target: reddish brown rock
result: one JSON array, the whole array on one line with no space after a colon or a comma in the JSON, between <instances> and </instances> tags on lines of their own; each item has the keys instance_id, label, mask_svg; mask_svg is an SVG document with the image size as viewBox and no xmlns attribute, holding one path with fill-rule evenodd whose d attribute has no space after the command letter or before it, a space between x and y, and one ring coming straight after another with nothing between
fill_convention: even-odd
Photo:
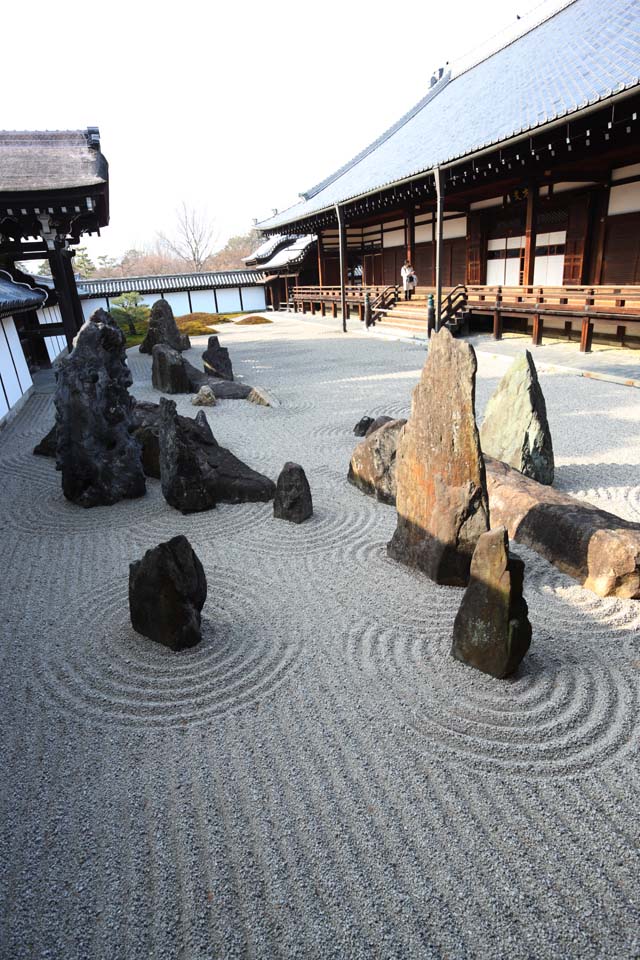
<instances>
[{"instance_id":1,"label":"reddish brown rock","mask_svg":"<svg viewBox=\"0 0 640 960\"><path fill-rule=\"evenodd\" d=\"M527 605L522 594L524 573L524 561L510 554L507 532L503 526L483 534L479 537L470 567L470 579L454 623L452 655L462 662L498 678L503 678L515 672L530 646L531 632Z\"/></svg>"},{"instance_id":2,"label":"reddish brown rock","mask_svg":"<svg viewBox=\"0 0 640 960\"><path fill-rule=\"evenodd\" d=\"M373 432L367 435L363 441L356 446L352 455L348 473L348 480L364 492L385 503L394 504L396 499L396 457L398 441L406 420L400 419L386 422Z\"/></svg>"},{"instance_id":3,"label":"reddish brown rock","mask_svg":"<svg viewBox=\"0 0 640 960\"><path fill-rule=\"evenodd\" d=\"M454 339L446 327L430 341L429 352L420 381L413 393L411 416L399 441L396 465L397 489L397 528L387 548L390 557L422 570L438 584L466 585L472 556L478 537L489 528L489 510L484 469L475 417L475 377L477 365L475 353L468 343Z\"/></svg>"},{"instance_id":4,"label":"reddish brown rock","mask_svg":"<svg viewBox=\"0 0 640 960\"><path fill-rule=\"evenodd\" d=\"M506 527L511 538L532 548L561 570L600 596L616 596L629 599L640 599L640 524L630 522L526 477L501 462L485 457L492 522Z\"/></svg>"}]
</instances>

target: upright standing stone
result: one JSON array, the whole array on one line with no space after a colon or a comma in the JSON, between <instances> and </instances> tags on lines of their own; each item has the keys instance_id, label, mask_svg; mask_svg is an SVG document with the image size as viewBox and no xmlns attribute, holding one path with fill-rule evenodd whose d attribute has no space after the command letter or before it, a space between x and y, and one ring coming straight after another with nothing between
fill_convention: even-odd
<instances>
[{"instance_id":1,"label":"upright standing stone","mask_svg":"<svg viewBox=\"0 0 640 960\"><path fill-rule=\"evenodd\" d=\"M397 505L397 528L387 548L389 556L421 570L438 583L466 586L472 554L479 536L489 528L489 511L484 464L482 459L474 412L476 361L475 353L469 344L454 339L445 326L432 338L420 381L413 392L411 416L400 438L396 461Z\"/></svg>"},{"instance_id":2,"label":"upright standing stone","mask_svg":"<svg viewBox=\"0 0 640 960\"><path fill-rule=\"evenodd\" d=\"M203 566L185 536L180 535L147 551L141 560L130 564L129 585L129 602L132 625L137 632L176 651L195 646L201 639L201 612L207 596L207 585Z\"/></svg>"},{"instance_id":3,"label":"upright standing stone","mask_svg":"<svg viewBox=\"0 0 640 960\"><path fill-rule=\"evenodd\" d=\"M192 388L187 366L180 353L167 345L158 343L154 345L152 352L152 384L154 388L165 393L173 394L190 393Z\"/></svg>"},{"instance_id":4,"label":"upright standing stone","mask_svg":"<svg viewBox=\"0 0 640 960\"><path fill-rule=\"evenodd\" d=\"M125 336L109 314L100 309L96 311L78 332L71 354L60 362L56 375L56 446L57 467L62 473L62 489L66 499L85 507L112 504L122 499L139 497L145 493L145 479L141 459L141 445L132 433L134 400L127 391L133 380L126 362Z\"/></svg>"},{"instance_id":5,"label":"upright standing stone","mask_svg":"<svg viewBox=\"0 0 640 960\"><path fill-rule=\"evenodd\" d=\"M190 349L190 341L188 335L180 333L175 320L172 309L167 301L160 299L152 305L148 331L139 348L140 352L151 354L154 346L158 344L165 344L175 350L182 351Z\"/></svg>"},{"instance_id":6,"label":"upright standing stone","mask_svg":"<svg viewBox=\"0 0 640 960\"><path fill-rule=\"evenodd\" d=\"M524 562L510 553L507 531L503 526L483 534L479 539L473 557L470 570L470 580L454 623L453 641L451 653L457 659L497 678L504 678L515 671L529 648L532 633L523 592Z\"/></svg>"},{"instance_id":7,"label":"upright standing stone","mask_svg":"<svg viewBox=\"0 0 640 960\"><path fill-rule=\"evenodd\" d=\"M506 463L526 476L544 484L552 485L554 476L554 454L544 398L533 359L528 350L515 359L489 400L480 430L480 439L483 452L498 460Z\"/></svg>"},{"instance_id":8,"label":"upright standing stone","mask_svg":"<svg viewBox=\"0 0 640 960\"><path fill-rule=\"evenodd\" d=\"M210 336L208 340L208 344L207 348L202 355L205 371L214 377L226 380L233 381L233 371L228 349L221 346L219 342L218 336Z\"/></svg>"},{"instance_id":9,"label":"upright standing stone","mask_svg":"<svg viewBox=\"0 0 640 960\"><path fill-rule=\"evenodd\" d=\"M301 523L312 516L313 511L311 491L303 468L298 464L291 462L286 462L277 480L274 504L274 517L297 523Z\"/></svg>"}]
</instances>

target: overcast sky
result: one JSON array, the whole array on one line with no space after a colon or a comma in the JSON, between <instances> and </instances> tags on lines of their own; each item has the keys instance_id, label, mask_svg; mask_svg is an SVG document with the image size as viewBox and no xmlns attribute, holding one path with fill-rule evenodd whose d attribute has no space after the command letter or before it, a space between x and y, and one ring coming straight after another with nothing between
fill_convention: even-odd
<instances>
[{"instance_id":1,"label":"overcast sky","mask_svg":"<svg viewBox=\"0 0 640 960\"><path fill-rule=\"evenodd\" d=\"M240 2L207 5L191 0L59 4L36 0L30 3L12 3L3 8L3 34L13 40L2 45L5 86L0 123L5 129L78 129L91 125L100 127L102 149L110 164L111 225L88 243L92 255L120 255L125 249L150 243L158 231L171 232L181 200L205 208L216 221L220 247L230 235L247 232L253 222L295 203L298 193L328 175L378 135L426 93L432 72L488 40L493 47L523 26L518 14L528 22L561 5L563 0L408 0L398 3L351 0Z\"/></svg>"}]
</instances>

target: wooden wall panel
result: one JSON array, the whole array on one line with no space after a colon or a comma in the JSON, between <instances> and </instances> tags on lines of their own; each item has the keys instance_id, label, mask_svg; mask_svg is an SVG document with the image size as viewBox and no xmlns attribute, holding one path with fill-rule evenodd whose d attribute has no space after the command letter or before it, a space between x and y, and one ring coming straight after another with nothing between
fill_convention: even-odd
<instances>
[{"instance_id":1,"label":"wooden wall panel","mask_svg":"<svg viewBox=\"0 0 640 960\"><path fill-rule=\"evenodd\" d=\"M467 251L466 282L473 285L484 284L486 276L485 240L482 215L478 212L469 214L467 224Z\"/></svg>"},{"instance_id":2,"label":"wooden wall panel","mask_svg":"<svg viewBox=\"0 0 640 960\"><path fill-rule=\"evenodd\" d=\"M607 221L604 258L602 274L602 283L606 285L613 284L627 284L640 283L640 212L612 216Z\"/></svg>"},{"instance_id":3,"label":"wooden wall panel","mask_svg":"<svg viewBox=\"0 0 640 960\"><path fill-rule=\"evenodd\" d=\"M563 285L581 285L585 279L585 255L589 222L589 195L582 195L573 199L568 209L568 220L563 275Z\"/></svg>"}]
</instances>

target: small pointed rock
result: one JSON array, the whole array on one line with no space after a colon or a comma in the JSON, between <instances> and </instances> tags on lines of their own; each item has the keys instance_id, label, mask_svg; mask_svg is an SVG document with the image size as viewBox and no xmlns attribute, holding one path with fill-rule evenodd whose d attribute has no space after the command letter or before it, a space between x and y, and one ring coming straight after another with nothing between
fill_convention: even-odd
<instances>
[{"instance_id":1,"label":"small pointed rock","mask_svg":"<svg viewBox=\"0 0 640 960\"><path fill-rule=\"evenodd\" d=\"M274 504L274 517L297 523L301 523L312 516L313 511L311 491L303 468L298 464L291 462L286 462L277 480Z\"/></svg>"},{"instance_id":2,"label":"small pointed rock","mask_svg":"<svg viewBox=\"0 0 640 960\"><path fill-rule=\"evenodd\" d=\"M470 578L454 623L452 656L464 663L497 678L503 678L515 672L529 648L531 641L531 627L528 617L528 609L523 594L524 562L509 552L509 543L506 528L500 527L480 535L471 563Z\"/></svg>"},{"instance_id":3,"label":"small pointed rock","mask_svg":"<svg viewBox=\"0 0 640 960\"><path fill-rule=\"evenodd\" d=\"M209 385L203 385L195 396L192 397L191 404L197 406L215 406L217 401L215 395Z\"/></svg>"}]
</instances>

